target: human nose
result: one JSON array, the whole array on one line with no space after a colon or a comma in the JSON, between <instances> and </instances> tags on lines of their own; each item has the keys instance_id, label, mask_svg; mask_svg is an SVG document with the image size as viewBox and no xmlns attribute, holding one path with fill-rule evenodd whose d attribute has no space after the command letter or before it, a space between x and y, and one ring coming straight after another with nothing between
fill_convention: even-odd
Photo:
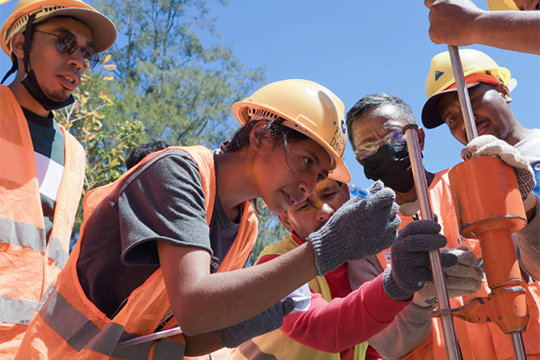
<instances>
[{"instance_id":1,"label":"human nose","mask_svg":"<svg viewBox=\"0 0 540 360\"><path fill-rule=\"evenodd\" d=\"M333 208L328 205L327 203L323 203L321 207L319 208L318 208L316 216L317 221L325 223L334 213L335 212Z\"/></svg>"},{"instance_id":2,"label":"human nose","mask_svg":"<svg viewBox=\"0 0 540 360\"><path fill-rule=\"evenodd\" d=\"M68 65L75 68L80 71L84 70L86 69L86 65L83 57L82 50L78 45L77 48L72 54L68 56L68 60L67 61Z\"/></svg>"},{"instance_id":3,"label":"human nose","mask_svg":"<svg viewBox=\"0 0 540 360\"><path fill-rule=\"evenodd\" d=\"M314 177L310 177L309 179L305 179L299 183L299 187L301 191L305 198L304 200L308 198L314 191L317 183L317 178L316 176Z\"/></svg>"}]
</instances>

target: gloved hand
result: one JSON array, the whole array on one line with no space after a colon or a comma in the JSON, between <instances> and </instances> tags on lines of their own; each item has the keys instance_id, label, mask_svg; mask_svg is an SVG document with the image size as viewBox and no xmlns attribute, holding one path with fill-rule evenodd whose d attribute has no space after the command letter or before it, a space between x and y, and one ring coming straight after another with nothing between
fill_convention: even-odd
<instances>
[{"instance_id":1,"label":"gloved hand","mask_svg":"<svg viewBox=\"0 0 540 360\"><path fill-rule=\"evenodd\" d=\"M283 322L283 318L291 312L294 308L294 299L288 298L282 302L279 302L263 312L241 323L220 330L220 341L225 347L232 348L239 346L246 341L269 332L277 329L281 327Z\"/></svg>"},{"instance_id":2,"label":"gloved hand","mask_svg":"<svg viewBox=\"0 0 540 360\"><path fill-rule=\"evenodd\" d=\"M475 254L469 250L466 246L461 245L453 249L440 249L441 254L448 253L456 255L458 263L451 267L446 268L445 272L448 276L446 279L447 291L450 298L466 295L472 295L479 291L482 285L483 273L482 269L476 265L477 258ZM426 308L437 304L436 293L432 282L428 282L423 288L414 294L413 303L418 306Z\"/></svg>"},{"instance_id":3,"label":"gloved hand","mask_svg":"<svg viewBox=\"0 0 540 360\"><path fill-rule=\"evenodd\" d=\"M521 194L522 200L526 200L529 195L535 186L534 173L529 162L520 154L518 150L504 141L497 138L491 135L482 135L472 140L461 152L461 156L463 160L468 160L473 158L477 158L485 156L494 156L499 158L509 165L513 167L516 173L519 189Z\"/></svg>"},{"instance_id":4,"label":"gloved hand","mask_svg":"<svg viewBox=\"0 0 540 360\"><path fill-rule=\"evenodd\" d=\"M371 195L367 200L359 197L355 197L347 202L317 231L309 235L308 239L313 246L318 274L322 276L336 268L346 261L358 260L366 256L376 254L382 250L388 248L394 241L401 221L398 215L399 207L394 201L395 193L389 188L385 188L381 181L377 181L368 189Z\"/></svg>"},{"instance_id":5,"label":"gloved hand","mask_svg":"<svg viewBox=\"0 0 540 360\"><path fill-rule=\"evenodd\" d=\"M386 293L389 297L395 300L409 300L414 293L422 288L425 282L433 280L430 268L429 251L438 249L446 245L447 241L445 237L439 233L441 229L440 225L434 221L426 220L419 220L408 224L400 231L396 240L391 249L392 266L386 269L383 276L383 286ZM457 259L456 255L448 253L441 253L441 262L443 267L450 267L457 264Z\"/></svg>"}]
</instances>

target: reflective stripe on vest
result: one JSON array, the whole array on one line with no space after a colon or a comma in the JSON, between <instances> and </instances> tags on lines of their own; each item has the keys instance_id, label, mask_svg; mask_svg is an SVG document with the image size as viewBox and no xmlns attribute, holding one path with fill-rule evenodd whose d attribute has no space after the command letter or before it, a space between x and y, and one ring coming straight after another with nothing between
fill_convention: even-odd
<instances>
[{"instance_id":1,"label":"reflective stripe on vest","mask_svg":"<svg viewBox=\"0 0 540 360\"><path fill-rule=\"evenodd\" d=\"M340 360L340 353L329 353L318 351L303 345L291 339L278 329L266 334L252 339L240 345L234 355L234 360L266 360L299 359L322 360ZM294 249L300 245L289 235L284 237L282 241L275 242L265 247L259 256L259 259L266 255L282 255ZM313 292L321 294L323 298L328 302L332 301L331 293L327 282L324 276L318 276L307 283ZM365 342L354 346L354 360L364 360L369 343Z\"/></svg>"},{"instance_id":2,"label":"reflective stripe on vest","mask_svg":"<svg viewBox=\"0 0 540 360\"><path fill-rule=\"evenodd\" d=\"M81 232L81 239L75 247L65 267L38 306L38 313L31 322L16 359L36 358L35 354L52 359L58 358L81 359L107 359L112 356L117 358L142 359L150 358L157 359L181 358L185 347L185 341L181 335L153 342L132 345L119 349L115 349L117 343L134 337L153 333L170 307L161 268L157 270L138 288L132 292L125 305L112 319L108 318L87 299L79 282L76 268L87 219L101 201L109 201L117 195L131 173L141 167L150 166L153 159L169 149L150 155L115 182L104 187L98 188L88 193L84 201L85 219ZM257 219L248 201L243 204L242 220L237 238L218 270L220 272L242 268L252 249L257 233ZM206 201L207 223L210 223L215 195L215 174L212 152L199 146L198 147L177 148L190 154L198 166ZM174 317L168 324L175 323Z\"/></svg>"},{"instance_id":3,"label":"reflective stripe on vest","mask_svg":"<svg viewBox=\"0 0 540 360\"><path fill-rule=\"evenodd\" d=\"M60 126L64 136L64 144L65 166L56 202L53 226L48 244L45 237L42 208L33 146L27 122L22 110L10 89L0 85L0 258L0 326L5 337L0 342L0 358L5 359L13 358L31 317L31 313L46 289L67 261L70 237L82 190L85 167L85 156L83 147Z\"/></svg>"}]
</instances>

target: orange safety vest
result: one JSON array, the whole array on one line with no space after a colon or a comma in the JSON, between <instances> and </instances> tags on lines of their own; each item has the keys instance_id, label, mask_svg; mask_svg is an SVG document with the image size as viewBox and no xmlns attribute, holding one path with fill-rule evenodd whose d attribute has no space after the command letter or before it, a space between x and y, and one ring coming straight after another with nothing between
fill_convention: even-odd
<instances>
[{"instance_id":1,"label":"orange safety vest","mask_svg":"<svg viewBox=\"0 0 540 360\"><path fill-rule=\"evenodd\" d=\"M137 166L133 168L113 183L93 190L86 195L84 202L85 219L81 232L81 239L75 247L66 265L41 301L23 340L17 359L23 360L40 358L57 359L103 359L114 358L135 360L140 359L165 359L182 358L185 347L185 341L182 334L154 342L147 342L115 350L116 343L135 337L153 333L164 317L170 306L161 268L157 270L139 287L132 292L125 306L111 319L98 309L86 296L79 282L76 267L80 252L81 244L84 239L84 227L93 210L103 201L115 196L135 169L143 166L160 154L169 150L168 149L149 155ZM240 229L236 239L217 272L224 272L242 268L252 249L257 235L257 219L248 201L243 204L243 211ZM216 182L213 155L208 149L200 146L193 147L175 147L188 153L195 161L198 166L206 201L205 206L207 222L210 225L216 191ZM174 317L162 329L166 330L178 326Z\"/></svg>"},{"instance_id":2,"label":"orange safety vest","mask_svg":"<svg viewBox=\"0 0 540 360\"><path fill-rule=\"evenodd\" d=\"M52 230L48 244L45 235L44 222L33 145L27 122L20 106L10 89L5 86L0 86L0 359L14 358L36 307L48 286L53 281L68 259L70 238L82 190L85 171L85 153L80 143L61 126L65 142L65 161L63 175L57 197Z\"/></svg>"},{"instance_id":3,"label":"orange safety vest","mask_svg":"<svg viewBox=\"0 0 540 360\"><path fill-rule=\"evenodd\" d=\"M495 323L470 323L460 319L454 318L455 329L461 349L464 360L505 360L514 359L513 348L510 336L503 333ZM442 233L446 236L448 241L447 248L453 248L461 244L466 245L476 254L478 258L482 257L479 241L475 239L465 239L459 234L456 215L453 205L448 176L449 169L436 174L434 179L429 188L430 199L433 211L437 216L442 228ZM522 333L528 360L540 359L540 284L537 280L523 285L527 292L527 297L531 318L529 325L526 331ZM416 360L433 360L446 359L446 353L444 339L440 322L436 319L432 319L432 325L431 334L418 346L413 350L399 359ZM471 296L458 297L450 299L450 304L453 309L462 306L474 297L485 297L491 292L484 278L482 290ZM388 267L389 260L384 254L388 249L377 256L383 268ZM405 217L400 214L402 221L401 228L412 221L412 217Z\"/></svg>"}]
</instances>

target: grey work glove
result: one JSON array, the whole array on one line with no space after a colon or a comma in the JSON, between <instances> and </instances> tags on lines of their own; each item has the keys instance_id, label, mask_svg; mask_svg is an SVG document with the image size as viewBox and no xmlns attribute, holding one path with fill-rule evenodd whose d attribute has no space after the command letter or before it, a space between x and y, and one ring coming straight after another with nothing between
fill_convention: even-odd
<instances>
[{"instance_id":1,"label":"grey work glove","mask_svg":"<svg viewBox=\"0 0 540 360\"><path fill-rule=\"evenodd\" d=\"M225 347L234 348L251 339L277 329L281 327L283 323L283 318L293 310L295 305L293 300L288 298L282 302L279 302L263 312L241 323L220 330L220 341Z\"/></svg>"},{"instance_id":2,"label":"grey work glove","mask_svg":"<svg viewBox=\"0 0 540 360\"><path fill-rule=\"evenodd\" d=\"M433 281L430 265L429 254L429 250L436 250L446 245L447 241L445 236L439 234L441 227L435 221L425 220L419 220L408 224L400 231L396 240L391 249L392 266L386 269L383 276L383 286L386 293L392 299L401 301L410 299L412 295L423 287L425 282ZM456 255L448 253L442 253L441 256L442 267L449 267L457 264L457 259Z\"/></svg>"},{"instance_id":3,"label":"grey work glove","mask_svg":"<svg viewBox=\"0 0 540 360\"><path fill-rule=\"evenodd\" d=\"M401 221L398 215L399 207L394 201L395 193L389 188L385 188L381 181L377 181L368 189L372 196L366 199L355 197L348 201L317 231L309 235L308 239L313 246L318 274L322 276L336 268L346 261L358 260L370 255L374 255L387 248L394 242Z\"/></svg>"},{"instance_id":4,"label":"grey work glove","mask_svg":"<svg viewBox=\"0 0 540 360\"><path fill-rule=\"evenodd\" d=\"M493 156L499 158L509 165L513 167L516 173L518 184L522 199L525 201L535 186L534 172L526 158L519 153L519 151L509 144L502 140L498 139L492 135L482 135L472 140L461 152L461 156L464 161L473 158L477 158L485 156Z\"/></svg>"},{"instance_id":5,"label":"grey work glove","mask_svg":"<svg viewBox=\"0 0 540 360\"><path fill-rule=\"evenodd\" d=\"M475 254L469 250L466 246L461 245L452 249L441 249L440 253L448 253L456 255L458 263L451 267L444 269L447 275L446 284L449 298L467 295L473 295L482 288L483 271L480 267L476 265L477 259ZM433 282L428 282L423 288L414 294L413 303L418 306L426 308L437 304L437 300Z\"/></svg>"}]
</instances>

